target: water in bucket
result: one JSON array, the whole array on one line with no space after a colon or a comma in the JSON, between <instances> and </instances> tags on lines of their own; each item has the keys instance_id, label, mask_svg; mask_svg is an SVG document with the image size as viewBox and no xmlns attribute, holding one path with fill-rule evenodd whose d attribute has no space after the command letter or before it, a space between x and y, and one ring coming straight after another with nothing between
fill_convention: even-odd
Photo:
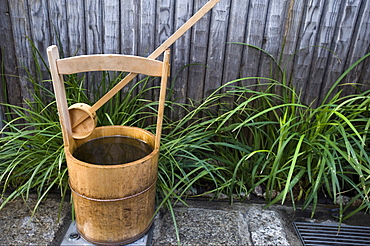
<instances>
[{"instance_id":1,"label":"water in bucket","mask_svg":"<svg viewBox=\"0 0 370 246\"><path fill-rule=\"evenodd\" d=\"M140 159L146 156L153 151L153 148L148 144L141 140L125 136L107 136L93 139L88 141L80 146L74 151L73 156L78 159L84 162L92 164L107 165L123 164L135 161Z\"/></svg>"}]
</instances>

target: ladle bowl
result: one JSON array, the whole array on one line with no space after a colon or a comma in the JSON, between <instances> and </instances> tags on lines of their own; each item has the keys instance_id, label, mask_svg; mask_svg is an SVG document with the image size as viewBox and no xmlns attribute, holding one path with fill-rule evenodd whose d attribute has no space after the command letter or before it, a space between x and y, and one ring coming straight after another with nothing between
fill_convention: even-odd
<instances>
[{"instance_id":1,"label":"ladle bowl","mask_svg":"<svg viewBox=\"0 0 370 246\"><path fill-rule=\"evenodd\" d=\"M77 103L72 105L68 108L71 122L72 130L72 137L76 139L83 139L89 136L95 128L96 126L97 121L97 117L95 112L91 110L91 106L87 104L83 103ZM79 122L82 118L83 122Z\"/></svg>"}]
</instances>

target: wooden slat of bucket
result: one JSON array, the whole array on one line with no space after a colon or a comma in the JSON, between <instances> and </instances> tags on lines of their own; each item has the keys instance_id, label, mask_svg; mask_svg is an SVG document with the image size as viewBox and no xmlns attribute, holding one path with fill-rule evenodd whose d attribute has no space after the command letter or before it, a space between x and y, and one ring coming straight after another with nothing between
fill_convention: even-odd
<instances>
[{"instance_id":1,"label":"wooden slat of bucket","mask_svg":"<svg viewBox=\"0 0 370 246\"><path fill-rule=\"evenodd\" d=\"M95 244L116 244L121 245L132 242L142 236L150 229L155 207L155 185L153 185L145 192L135 197L126 200L109 202L101 202L89 200L72 193L75 206L76 221L77 229L84 239Z\"/></svg>"}]
</instances>

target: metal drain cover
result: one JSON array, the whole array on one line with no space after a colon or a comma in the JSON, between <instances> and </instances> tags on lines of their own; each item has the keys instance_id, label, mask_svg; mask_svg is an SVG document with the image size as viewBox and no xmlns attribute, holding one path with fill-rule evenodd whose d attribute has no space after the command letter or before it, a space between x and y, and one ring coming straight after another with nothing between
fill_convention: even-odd
<instances>
[{"instance_id":1,"label":"metal drain cover","mask_svg":"<svg viewBox=\"0 0 370 246\"><path fill-rule=\"evenodd\" d=\"M333 224L318 223L298 222L293 222L293 225L299 237L303 244L307 246L312 245L354 245L358 246L365 245L370 245L370 227L356 226L345 225L341 224L341 225L333 223Z\"/></svg>"},{"instance_id":2,"label":"metal drain cover","mask_svg":"<svg viewBox=\"0 0 370 246\"><path fill-rule=\"evenodd\" d=\"M71 222L71 223L65 235L61 244L61 246L92 246L95 244L92 244L86 241L77 233L76 226L75 222ZM127 246L139 246L148 245L148 235L146 234L141 238L134 242L126 245Z\"/></svg>"}]
</instances>

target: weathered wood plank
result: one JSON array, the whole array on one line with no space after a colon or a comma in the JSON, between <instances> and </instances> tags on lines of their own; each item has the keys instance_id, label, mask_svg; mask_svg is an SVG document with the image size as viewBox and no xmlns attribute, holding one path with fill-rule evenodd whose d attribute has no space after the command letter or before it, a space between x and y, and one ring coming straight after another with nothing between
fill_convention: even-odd
<instances>
[{"instance_id":1,"label":"weathered wood plank","mask_svg":"<svg viewBox=\"0 0 370 246\"><path fill-rule=\"evenodd\" d=\"M103 7L102 0L95 0L91 1L89 0L85 0L85 11L84 11L86 27L85 33L86 37L86 54L99 54L103 53L103 26L102 9Z\"/></svg>"},{"instance_id":2,"label":"weathered wood plank","mask_svg":"<svg viewBox=\"0 0 370 246\"><path fill-rule=\"evenodd\" d=\"M61 57L64 57L64 52L68 50L69 50L68 43L67 13L66 4L65 0L61 0L57 1L48 1L49 3L49 16L48 20L50 23L52 41L47 45L51 45L53 44L57 45L60 51Z\"/></svg>"},{"instance_id":3,"label":"weathered wood plank","mask_svg":"<svg viewBox=\"0 0 370 246\"><path fill-rule=\"evenodd\" d=\"M30 25L32 37L31 38L32 42L35 47L40 53L42 57L47 57L46 50L52 41L51 36L51 29L48 15L49 9L48 2L45 0L28 0ZM34 74L36 81L42 82L43 86L49 90L52 90L52 82L44 79L49 77L48 67L47 69L42 62L42 58L38 57L39 56L35 54L34 62L39 64L35 65L35 69L32 73Z\"/></svg>"},{"instance_id":4,"label":"weathered wood plank","mask_svg":"<svg viewBox=\"0 0 370 246\"><path fill-rule=\"evenodd\" d=\"M295 56L293 68L294 74L293 83L297 89L305 93L307 85L310 81L309 76L311 72L311 67L314 57L314 52L320 24L321 17L323 13L324 7L324 2L319 0L313 0L315 1L310 1L305 5L304 12L305 12L301 26L301 31L299 32L298 45L296 50L297 54Z\"/></svg>"},{"instance_id":5,"label":"weathered wood plank","mask_svg":"<svg viewBox=\"0 0 370 246\"><path fill-rule=\"evenodd\" d=\"M139 6L138 1L134 0L126 0L121 6L121 22L122 24L120 29L121 33L121 48L122 54L129 55L137 55L138 50L137 45L138 47L138 42L139 24L138 26L140 16L138 12Z\"/></svg>"},{"instance_id":6,"label":"weathered wood plank","mask_svg":"<svg viewBox=\"0 0 370 246\"><path fill-rule=\"evenodd\" d=\"M230 14L228 29L227 42L225 54L223 73L222 80L222 84L226 84L228 82L236 79L240 77L240 68L242 61L242 54L244 46L240 44L232 44L232 42L243 43L245 39L246 26L250 1L248 0L235 0L231 1Z\"/></svg>"},{"instance_id":7,"label":"weathered wood plank","mask_svg":"<svg viewBox=\"0 0 370 246\"><path fill-rule=\"evenodd\" d=\"M342 3L341 10L341 15L340 20L338 16L338 18L333 45L333 50L336 56L330 56L328 63L327 68L322 81L321 88L322 92L319 98L320 102L325 96L325 92L329 90L337 79L341 76L345 69L346 60L349 54L350 46L354 29L357 19L360 8L361 2L360 0L352 0L345 3L347 4ZM340 90L338 86L333 92L334 93Z\"/></svg>"},{"instance_id":8,"label":"weathered wood plank","mask_svg":"<svg viewBox=\"0 0 370 246\"><path fill-rule=\"evenodd\" d=\"M12 25L13 33L13 38L15 45L15 54L17 61L18 73L19 77L20 89L23 100L33 100L29 89L32 88L32 83L27 79L28 73L27 75L26 68L30 71L34 71L32 62L32 54L30 44L28 38L31 37L31 33L28 12L28 6L25 0L20 0L20 1L9 3L9 8L11 16Z\"/></svg>"},{"instance_id":9,"label":"weathered wood plank","mask_svg":"<svg viewBox=\"0 0 370 246\"><path fill-rule=\"evenodd\" d=\"M50 45L51 41L51 28L49 24L49 8L48 4L46 0L28 0L29 9L30 17L29 15L30 21L30 26L32 37L31 36L32 42L39 51L43 57L46 57L46 48Z\"/></svg>"},{"instance_id":10,"label":"weathered wood plank","mask_svg":"<svg viewBox=\"0 0 370 246\"><path fill-rule=\"evenodd\" d=\"M140 18L139 36L138 55L146 57L150 55L155 49L156 25L156 0L148 0L144 1L141 1L140 10L139 14ZM148 92L145 96L147 100L152 100L152 94ZM139 75L137 80L141 80L145 78L145 76ZM138 88L140 90L141 88L141 84Z\"/></svg>"},{"instance_id":11,"label":"weathered wood plank","mask_svg":"<svg viewBox=\"0 0 370 246\"><path fill-rule=\"evenodd\" d=\"M295 53L298 45L299 33L301 29L302 19L304 15L304 11L305 1L289 1L287 8L285 25L283 30L284 34L283 38L282 43L283 48L282 53L281 67L286 73L287 82L291 82L290 80L293 75L294 71L293 66L294 68L294 59L296 55Z\"/></svg>"},{"instance_id":12,"label":"weathered wood plank","mask_svg":"<svg viewBox=\"0 0 370 246\"><path fill-rule=\"evenodd\" d=\"M86 36L85 32L86 28L84 16L84 11L85 7L83 1L66 1L67 7L68 31L68 36L69 48L66 54L67 57L75 55L79 55L86 54Z\"/></svg>"},{"instance_id":13,"label":"weathered wood plank","mask_svg":"<svg viewBox=\"0 0 370 246\"><path fill-rule=\"evenodd\" d=\"M370 5L369 1L366 1L364 12L361 21L362 21L360 26L359 24L359 33L357 41L358 41L357 46L355 46L356 50L357 58L355 55L351 64L359 59L357 57L361 57L367 53L370 53L370 38L369 40L370 34ZM370 59L368 58L362 65L361 73L359 77L360 78L354 81L357 82L361 84L361 86L359 86L360 91L365 91L370 89Z\"/></svg>"},{"instance_id":14,"label":"weathered wood plank","mask_svg":"<svg viewBox=\"0 0 370 246\"><path fill-rule=\"evenodd\" d=\"M266 52L276 59L277 63L279 63L279 57L282 51L283 40L285 21L286 11L289 7L288 0L282 1L270 1L269 6L264 32L265 42L263 42L262 47ZM263 54L260 59L259 70L259 76L278 79L280 74L277 68L277 64L267 55Z\"/></svg>"},{"instance_id":15,"label":"weathered wood plank","mask_svg":"<svg viewBox=\"0 0 370 246\"><path fill-rule=\"evenodd\" d=\"M13 38L11 14L8 5L8 1L0 1L0 40L2 41L0 44L0 49L1 53L0 60L4 67L4 77L6 81L6 91L3 91L5 85L0 86L0 102L13 104L19 106L22 101L22 96L21 91L20 82L18 78L19 72L17 68L17 59L15 51L15 43ZM6 92L7 98L4 97ZM3 116L0 112L0 117Z\"/></svg>"},{"instance_id":16,"label":"weathered wood plank","mask_svg":"<svg viewBox=\"0 0 370 246\"><path fill-rule=\"evenodd\" d=\"M104 32L103 39L103 53L108 54L118 54L121 52L120 49L120 22L120 1L112 0L104 0L104 6L102 16L103 14L103 34Z\"/></svg>"},{"instance_id":17,"label":"weathered wood plank","mask_svg":"<svg viewBox=\"0 0 370 246\"><path fill-rule=\"evenodd\" d=\"M189 69L187 65L190 64L190 49L191 31L187 31L184 35L179 38L174 44L171 49L172 62L171 67L171 76L173 83L173 93L172 100L177 100L175 101L182 104L186 103L186 98L188 75ZM193 0L184 0L182 1L176 1L175 10L176 10L174 18L174 31L181 27L193 14ZM175 107L175 109L172 113L172 117L181 117L184 111L179 107Z\"/></svg>"},{"instance_id":18,"label":"weathered wood plank","mask_svg":"<svg viewBox=\"0 0 370 246\"><path fill-rule=\"evenodd\" d=\"M103 39L104 30L103 27L103 13L102 13L104 5L102 0L95 0L91 1L89 0L85 0L84 3L85 9L84 13L85 17L84 24L85 22L86 48L86 54L100 54L104 52ZM101 81L102 77L102 73L91 72L86 74L85 82L85 86L88 90L89 98L93 100L94 95L99 88L98 81Z\"/></svg>"},{"instance_id":19,"label":"weathered wood plank","mask_svg":"<svg viewBox=\"0 0 370 246\"><path fill-rule=\"evenodd\" d=\"M323 16L321 19L319 32L318 39L316 42L317 47L313 53L314 58L312 61L312 65L310 74L308 75L309 81L307 84L305 94L305 101L309 103L315 101L316 101L314 105L317 105L317 100L323 92L322 89L322 83L326 72L328 68L327 64L332 54L329 50L333 48L332 45L335 33L335 28L338 18L340 14L340 10L341 1L339 0L331 1L325 1L325 6L323 10Z\"/></svg>"},{"instance_id":20,"label":"weathered wood plank","mask_svg":"<svg viewBox=\"0 0 370 246\"><path fill-rule=\"evenodd\" d=\"M156 7L155 16L156 14L156 22L155 20L156 25L155 30L156 28L155 34L156 32L155 39L155 47L153 51L170 37L174 31L173 30L174 8L174 1L168 0L157 0ZM156 101L159 96L160 91L161 90L157 89L152 91L153 93L152 98ZM160 84L160 80L156 79L153 84L157 86L161 85ZM158 59L162 60L163 59L163 55L161 55Z\"/></svg>"},{"instance_id":21,"label":"weathered wood plank","mask_svg":"<svg viewBox=\"0 0 370 246\"><path fill-rule=\"evenodd\" d=\"M139 54L137 55L146 57L150 55L155 49L155 38L156 34L155 23L156 14L155 16L156 4L156 0L147 0L145 1L141 1L140 10L140 14L139 12L140 17L139 42L139 51L138 49Z\"/></svg>"},{"instance_id":22,"label":"weathered wood plank","mask_svg":"<svg viewBox=\"0 0 370 246\"><path fill-rule=\"evenodd\" d=\"M223 0L216 5L212 10L212 13L210 27L212 31L209 37L207 57L207 66L204 90L204 97L208 96L217 89L221 86L222 80L223 64L225 52L227 37L228 24L229 16L230 0Z\"/></svg>"},{"instance_id":23,"label":"weathered wood plank","mask_svg":"<svg viewBox=\"0 0 370 246\"><path fill-rule=\"evenodd\" d=\"M140 28L140 12L139 14L140 6L140 1L132 0L126 0L121 6L121 12L120 16L121 24L120 30L121 34L121 53L127 55L138 55L139 34ZM137 82L137 78L135 78L132 83L125 86L122 90L125 93L132 88L133 84Z\"/></svg>"},{"instance_id":24,"label":"weathered wood plank","mask_svg":"<svg viewBox=\"0 0 370 246\"><path fill-rule=\"evenodd\" d=\"M264 35L264 29L266 21L266 17L268 8L268 0L256 0L250 2L247 24L246 35L245 43L251 45L262 47L264 42L266 42ZM258 76L258 72L261 52L256 49L246 46L245 45L243 52L241 70L241 77L253 77ZM247 80L242 82L244 85L256 83L256 80Z\"/></svg>"},{"instance_id":25,"label":"weathered wood plank","mask_svg":"<svg viewBox=\"0 0 370 246\"><path fill-rule=\"evenodd\" d=\"M173 28L174 10L174 6L175 2L170 0L159 0L157 1L156 12L156 32L155 47L159 46L168 39L169 35L170 37L174 31Z\"/></svg>"},{"instance_id":26,"label":"weathered wood plank","mask_svg":"<svg viewBox=\"0 0 370 246\"><path fill-rule=\"evenodd\" d=\"M190 56L190 64L194 64L189 67L189 74L187 84L188 84L187 91L187 97L193 99L200 100L203 96L204 84L206 68L205 69L208 46L208 42L210 19L210 12L204 16L193 26L192 31L191 39ZM194 1L193 6L193 11L194 13L200 9L208 0L201 0L199 1Z\"/></svg>"},{"instance_id":27,"label":"weathered wood plank","mask_svg":"<svg viewBox=\"0 0 370 246\"><path fill-rule=\"evenodd\" d=\"M350 45L350 51L344 67L346 69L348 68L368 52L370 52L370 38L370 1L362 1L361 3L360 12L357 19L356 24L354 27L354 33L351 41L348 41ZM359 84L352 87L347 86L343 89L343 93L347 95L358 92L356 87L361 90L365 90L370 89L369 86L364 85L364 81L369 81L370 73L366 74L366 70L369 70L367 65L366 67L366 62L362 62L352 70L349 75L345 78L345 82L350 83L357 83Z\"/></svg>"}]
</instances>

